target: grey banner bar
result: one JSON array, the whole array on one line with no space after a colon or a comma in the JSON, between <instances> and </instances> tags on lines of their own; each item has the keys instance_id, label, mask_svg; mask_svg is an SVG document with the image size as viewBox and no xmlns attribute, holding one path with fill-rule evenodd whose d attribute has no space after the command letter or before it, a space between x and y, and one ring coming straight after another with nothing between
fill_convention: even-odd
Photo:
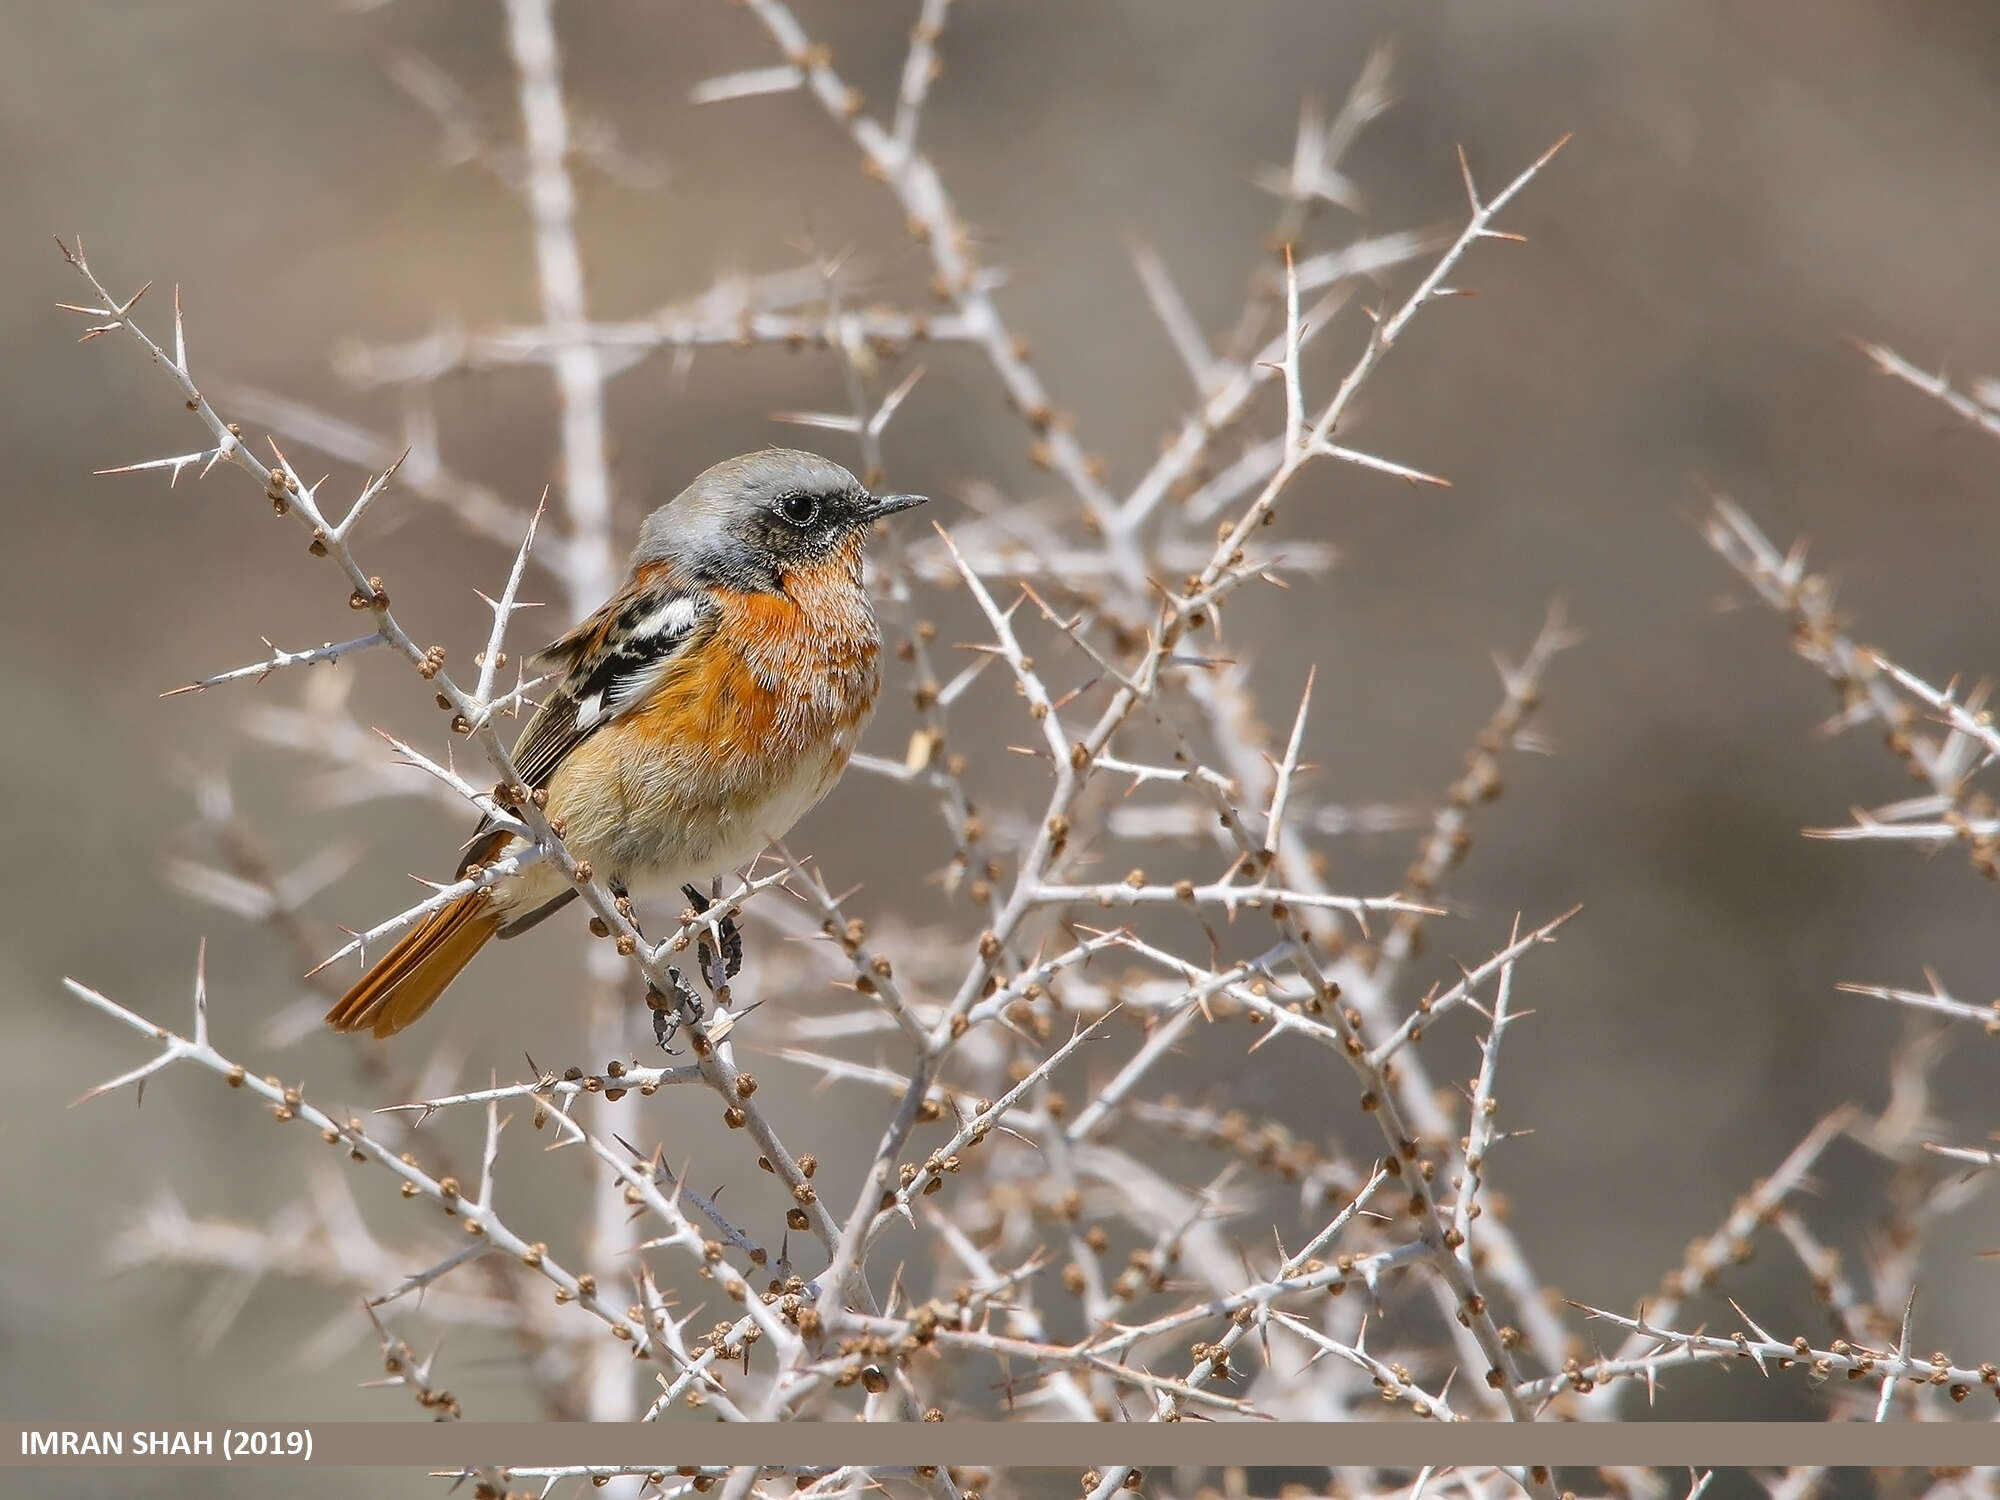
<instances>
[{"instance_id":1,"label":"grey banner bar","mask_svg":"<svg viewBox=\"0 0 2000 1500\"><path fill-rule=\"evenodd\" d=\"M318 1467L655 1466L758 1464L783 1467L960 1465L1001 1468L1090 1468L1101 1464L1243 1466L1359 1464L1393 1467L1453 1464L1780 1466L1946 1466L2000 1463L2000 1423L1852 1423L1437 1424L1408 1421L1349 1424L1261 1423L1093 1424L1071 1423L730 1424L434 1423L384 1421L243 1426L166 1424L0 1424L0 1466L301 1465Z\"/></svg>"}]
</instances>

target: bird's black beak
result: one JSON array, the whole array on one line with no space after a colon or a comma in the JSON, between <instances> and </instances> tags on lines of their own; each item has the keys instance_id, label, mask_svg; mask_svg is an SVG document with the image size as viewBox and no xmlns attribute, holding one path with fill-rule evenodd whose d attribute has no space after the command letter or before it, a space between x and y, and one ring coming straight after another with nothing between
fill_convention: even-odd
<instances>
[{"instance_id":1,"label":"bird's black beak","mask_svg":"<svg viewBox=\"0 0 2000 1500\"><path fill-rule=\"evenodd\" d=\"M915 494L898 494L872 497L872 502L866 514L868 519L874 520L927 503L929 497Z\"/></svg>"}]
</instances>

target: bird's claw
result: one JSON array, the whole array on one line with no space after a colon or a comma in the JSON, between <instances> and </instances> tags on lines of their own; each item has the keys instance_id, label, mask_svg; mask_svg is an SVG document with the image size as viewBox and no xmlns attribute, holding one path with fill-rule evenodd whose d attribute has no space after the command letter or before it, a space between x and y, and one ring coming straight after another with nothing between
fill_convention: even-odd
<instances>
[{"instance_id":1,"label":"bird's claw","mask_svg":"<svg viewBox=\"0 0 2000 1500\"><path fill-rule=\"evenodd\" d=\"M670 967L668 971L673 992L671 996L649 987L647 1001L652 1017L655 1039L662 1050L670 1055L677 1055L671 1043L684 1022L699 1023L705 1015L705 1007L677 967Z\"/></svg>"},{"instance_id":2,"label":"bird's claw","mask_svg":"<svg viewBox=\"0 0 2000 1500\"><path fill-rule=\"evenodd\" d=\"M722 977L725 982L736 977L741 971L744 955L742 933L733 915L726 915L715 926L721 949ZM707 931L696 938L704 975L716 972L716 953ZM712 907L712 899L691 883L682 888L697 915L704 914Z\"/></svg>"}]
</instances>

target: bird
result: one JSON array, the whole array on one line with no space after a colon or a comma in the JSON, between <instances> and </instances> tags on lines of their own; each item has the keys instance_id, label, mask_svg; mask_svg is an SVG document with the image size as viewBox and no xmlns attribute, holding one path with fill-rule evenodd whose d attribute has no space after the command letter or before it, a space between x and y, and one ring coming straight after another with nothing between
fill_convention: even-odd
<instances>
[{"instance_id":1,"label":"bird","mask_svg":"<svg viewBox=\"0 0 2000 1500\"><path fill-rule=\"evenodd\" d=\"M844 770L880 692L880 629L862 575L863 546L875 521L926 502L920 494L873 495L847 468L811 452L772 448L720 461L645 518L621 585L601 607L535 655L557 680L512 750L514 767L570 850L621 897L637 887L673 888L748 865L830 791ZM577 885L544 859L430 912L376 961L325 1016L334 1030L392 1036L421 1017L491 938L513 938L545 920L577 895ZM467 841L457 880L529 845L487 818Z\"/></svg>"}]
</instances>

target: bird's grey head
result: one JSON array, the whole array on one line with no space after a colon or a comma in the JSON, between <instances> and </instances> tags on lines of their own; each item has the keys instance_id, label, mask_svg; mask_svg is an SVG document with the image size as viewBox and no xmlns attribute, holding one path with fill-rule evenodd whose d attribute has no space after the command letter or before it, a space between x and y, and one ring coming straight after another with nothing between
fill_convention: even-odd
<instances>
[{"instance_id":1,"label":"bird's grey head","mask_svg":"<svg viewBox=\"0 0 2000 1500\"><path fill-rule=\"evenodd\" d=\"M655 509L644 522L632 560L633 569L660 562L672 562L692 580L749 591L778 591L787 572L844 553L853 556L853 545L871 521L925 502L922 495L873 496L847 469L821 456L799 450L767 449L723 461L704 471L672 501Z\"/></svg>"}]
</instances>

